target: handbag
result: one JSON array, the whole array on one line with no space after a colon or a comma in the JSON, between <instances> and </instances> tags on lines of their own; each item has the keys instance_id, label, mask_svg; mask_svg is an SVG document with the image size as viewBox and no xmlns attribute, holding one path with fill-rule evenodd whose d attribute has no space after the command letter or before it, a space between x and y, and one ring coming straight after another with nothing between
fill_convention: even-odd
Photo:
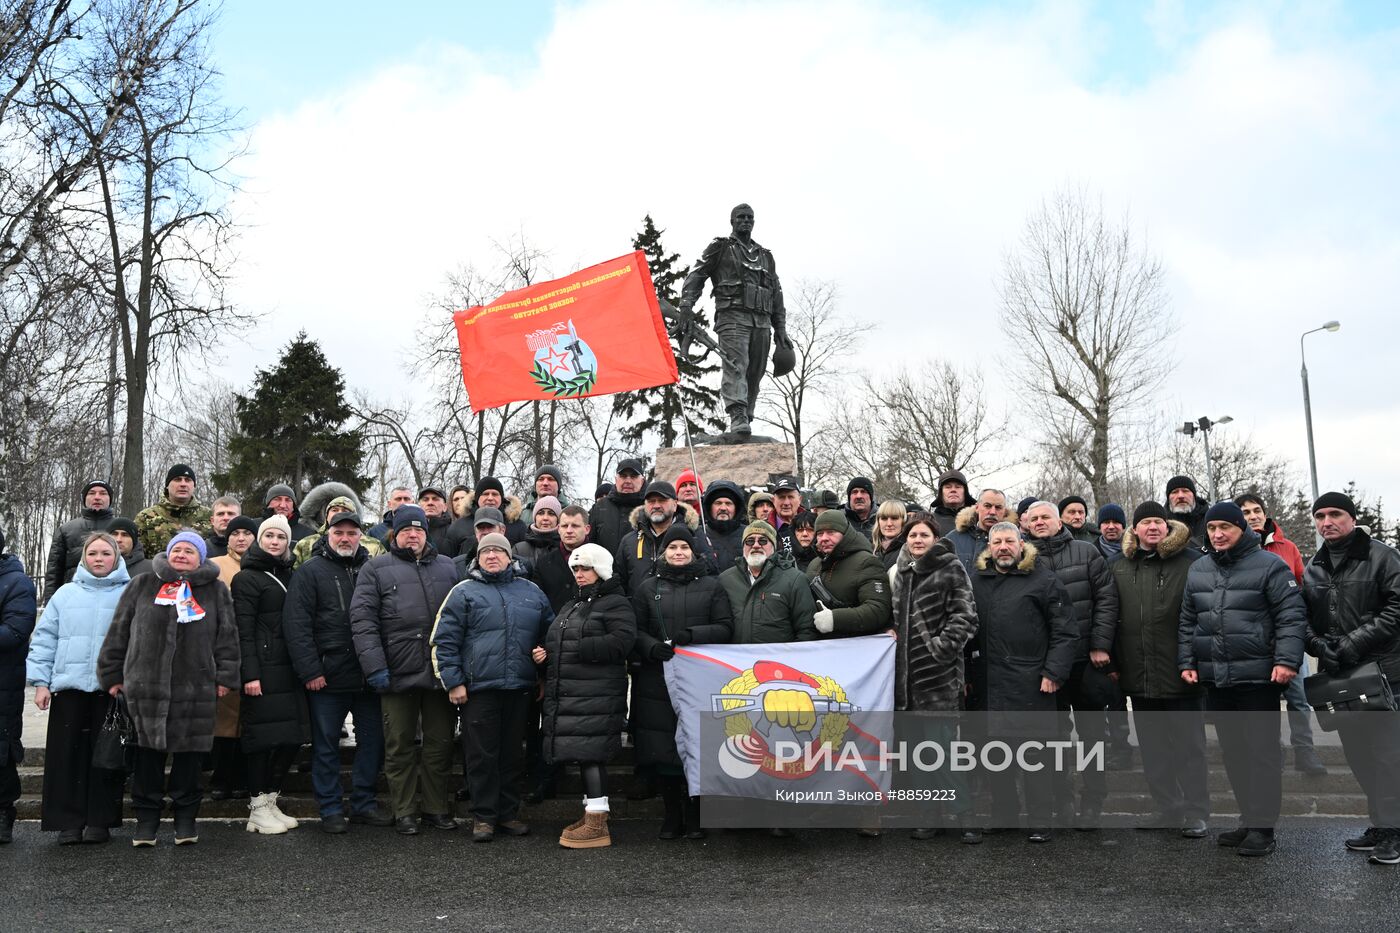
<instances>
[{"instance_id":1,"label":"handbag","mask_svg":"<svg viewBox=\"0 0 1400 933\"><path fill-rule=\"evenodd\" d=\"M111 698L102 726L93 741L92 767L113 771L126 771L130 769L136 743L135 729L123 693Z\"/></svg>"},{"instance_id":2,"label":"handbag","mask_svg":"<svg viewBox=\"0 0 1400 933\"><path fill-rule=\"evenodd\" d=\"M1313 708L1321 728L1326 731L1335 731L1337 727L1337 714L1373 711L1397 711L1397 704L1391 686L1377 663L1372 661L1337 674L1317 673L1306 678L1304 684L1307 701Z\"/></svg>"}]
</instances>

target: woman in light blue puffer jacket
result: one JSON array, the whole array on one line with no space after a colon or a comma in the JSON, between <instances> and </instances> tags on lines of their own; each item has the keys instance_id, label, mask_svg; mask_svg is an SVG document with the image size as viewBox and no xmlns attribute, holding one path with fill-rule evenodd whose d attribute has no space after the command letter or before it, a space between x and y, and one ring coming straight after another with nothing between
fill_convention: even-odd
<instances>
[{"instance_id":1,"label":"woman in light blue puffer jacket","mask_svg":"<svg viewBox=\"0 0 1400 933\"><path fill-rule=\"evenodd\" d=\"M49 712L44 770L41 829L59 832L59 844L108 842L111 828L121 825L123 773L92 768L92 742L100 730L111 699L100 687L96 671L97 658L121 595L130 579L115 540L107 533L91 533L83 543L82 559L72 581L60 587L51 597L32 635L27 662L26 680L35 687L35 706Z\"/></svg>"}]
</instances>

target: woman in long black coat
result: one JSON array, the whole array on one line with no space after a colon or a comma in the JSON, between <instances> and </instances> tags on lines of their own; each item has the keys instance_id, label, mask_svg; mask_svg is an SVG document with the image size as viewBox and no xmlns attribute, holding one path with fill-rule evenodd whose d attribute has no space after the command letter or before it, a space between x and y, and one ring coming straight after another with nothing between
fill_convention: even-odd
<instances>
[{"instance_id":1,"label":"woman in long black coat","mask_svg":"<svg viewBox=\"0 0 1400 933\"><path fill-rule=\"evenodd\" d=\"M274 515L261 523L256 541L246 551L230 589L240 636L243 697L240 710L242 743L251 798L247 831L278 835L297 825L296 821L282 812L276 803L285 777L309 732L304 690L293 669L282 626L282 612L291 575L290 529L283 517Z\"/></svg>"},{"instance_id":2,"label":"woman in long black coat","mask_svg":"<svg viewBox=\"0 0 1400 933\"><path fill-rule=\"evenodd\" d=\"M696 560L692 549L693 535L689 528L675 523L661 538L663 561L656 576L647 579L632 598L638 628L632 656L641 663L632 676L632 728L638 765L654 765L660 776L665 812L659 838L675 839L683 832L688 838L701 839L705 835L699 824L699 798L689 796L675 740L677 718L665 683L664 665L674 656L677 645L728 643L732 640L732 611L730 601L716 576L709 575L704 562Z\"/></svg>"},{"instance_id":3,"label":"woman in long black coat","mask_svg":"<svg viewBox=\"0 0 1400 933\"><path fill-rule=\"evenodd\" d=\"M542 722L544 758L550 763L578 762L585 789L585 815L561 833L560 844L571 849L610 846L606 762L619 750L626 721L627 693L626 659L635 640L636 624L632 608L613 573L613 556L597 544L584 544L572 552L569 560L579 594L559 611L545 638L546 664Z\"/></svg>"}]
</instances>

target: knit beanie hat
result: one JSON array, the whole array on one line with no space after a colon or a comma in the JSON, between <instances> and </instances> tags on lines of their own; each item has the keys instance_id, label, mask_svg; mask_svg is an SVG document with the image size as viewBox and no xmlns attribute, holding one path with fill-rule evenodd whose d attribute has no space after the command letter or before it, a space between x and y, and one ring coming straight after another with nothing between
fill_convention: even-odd
<instances>
[{"instance_id":1,"label":"knit beanie hat","mask_svg":"<svg viewBox=\"0 0 1400 933\"><path fill-rule=\"evenodd\" d=\"M1166 488L1166 496L1170 496L1173 491L1180 488L1186 488L1195 496L1199 496L1194 479L1186 475L1173 476L1167 483Z\"/></svg>"},{"instance_id":2,"label":"knit beanie hat","mask_svg":"<svg viewBox=\"0 0 1400 933\"><path fill-rule=\"evenodd\" d=\"M1109 503L1102 506L1098 512L1097 519L1100 524L1107 522L1114 522L1121 525L1127 525L1126 516L1124 510L1121 506L1113 503Z\"/></svg>"},{"instance_id":3,"label":"knit beanie hat","mask_svg":"<svg viewBox=\"0 0 1400 933\"><path fill-rule=\"evenodd\" d=\"M104 489L110 498L113 493L112 488L108 482L101 480L94 480L89 482L84 486L79 500L85 502L88 494L93 488L99 487Z\"/></svg>"},{"instance_id":4,"label":"knit beanie hat","mask_svg":"<svg viewBox=\"0 0 1400 933\"><path fill-rule=\"evenodd\" d=\"M499 533L492 533L483 537L477 544L477 554L492 548L502 550L509 556L513 556L513 549L509 540L506 536Z\"/></svg>"},{"instance_id":5,"label":"knit beanie hat","mask_svg":"<svg viewBox=\"0 0 1400 933\"><path fill-rule=\"evenodd\" d=\"M1084 507L1087 513L1087 503L1085 499L1077 495L1070 495L1060 500L1057 504L1057 511L1062 515L1066 508L1071 504L1078 504Z\"/></svg>"},{"instance_id":6,"label":"knit beanie hat","mask_svg":"<svg viewBox=\"0 0 1400 933\"><path fill-rule=\"evenodd\" d=\"M1234 524L1245 531L1250 531L1241 508L1232 501L1225 500L1216 503L1209 508L1205 517L1205 521L1208 527L1210 522L1222 521Z\"/></svg>"},{"instance_id":7,"label":"knit beanie hat","mask_svg":"<svg viewBox=\"0 0 1400 933\"><path fill-rule=\"evenodd\" d=\"M180 532L174 536L166 547L165 556L169 557L171 551L176 544L183 543L192 545L198 553L201 562L206 561L208 551L206 541L197 533L188 529Z\"/></svg>"},{"instance_id":8,"label":"knit beanie hat","mask_svg":"<svg viewBox=\"0 0 1400 933\"><path fill-rule=\"evenodd\" d=\"M192 480L197 479L191 467L186 464L175 464L168 470L165 482L167 487L171 481L177 478L188 478Z\"/></svg>"},{"instance_id":9,"label":"knit beanie hat","mask_svg":"<svg viewBox=\"0 0 1400 933\"><path fill-rule=\"evenodd\" d=\"M109 533L120 531L125 533L135 541L139 539L137 528L133 520L125 517L117 517L110 522L107 529ZM227 531L231 531L233 527L232 521Z\"/></svg>"},{"instance_id":10,"label":"knit beanie hat","mask_svg":"<svg viewBox=\"0 0 1400 933\"><path fill-rule=\"evenodd\" d=\"M602 581L609 580L613 574L613 555L600 545L589 543L578 546L569 556L569 566L571 570L578 568L592 568Z\"/></svg>"},{"instance_id":11,"label":"knit beanie hat","mask_svg":"<svg viewBox=\"0 0 1400 933\"><path fill-rule=\"evenodd\" d=\"M683 541L694 549L694 535L690 528L683 523L673 523L663 535L660 541L660 547L663 552L673 541Z\"/></svg>"},{"instance_id":12,"label":"knit beanie hat","mask_svg":"<svg viewBox=\"0 0 1400 933\"><path fill-rule=\"evenodd\" d=\"M288 484L275 484L270 486L265 497L265 505L269 504L273 499L281 496L285 496L292 499L295 504L296 498L293 490Z\"/></svg>"},{"instance_id":13,"label":"knit beanie hat","mask_svg":"<svg viewBox=\"0 0 1400 933\"><path fill-rule=\"evenodd\" d=\"M1138 505L1133 514L1133 527L1145 519L1156 518L1166 521L1170 521L1170 516L1164 506L1154 501L1148 500Z\"/></svg>"},{"instance_id":14,"label":"knit beanie hat","mask_svg":"<svg viewBox=\"0 0 1400 933\"><path fill-rule=\"evenodd\" d=\"M246 531L252 534L256 537L259 530L259 523L253 518L249 516L239 515L231 520L226 528L225 535L227 537L231 536L234 532L239 530ZM116 522L113 522L110 528L116 528Z\"/></svg>"},{"instance_id":15,"label":"knit beanie hat","mask_svg":"<svg viewBox=\"0 0 1400 933\"><path fill-rule=\"evenodd\" d=\"M1023 515L1028 508L1037 501L1042 501L1036 496L1029 496L1022 499L1018 504L1016 509L1017 515Z\"/></svg>"},{"instance_id":16,"label":"knit beanie hat","mask_svg":"<svg viewBox=\"0 0 1400 933\"><path fill-rule=\"evenodd\" d=\"M1355 503L1349 496L1340 492L1333 491L1322 494L1313 504L1310 513L1315 515L1321 509L1330 508L1341 509L1354 519L1358 516Z\"/></svg>"},{"instance_id":17,"label":"knit beanie hat","mask_svg":"<svg viewBox=\"0 0 1400 933\"><path fill-rule=\"evenodd\" d=\"M286 518L279 514L275 514L262 521L258 528L257 535L257 540L260 541L265 532L272 530L280 530L286 537L289 543L291 542L291 531L290 526Z\"/></svg>"},{"instance_id":18,"label":"knit beanie hat","mask_svg":"<svg viewBox=\"0 0 1400 933\"><path fill-rule=\"evenodd\" d=\"M846 488L846 493L848 497L853 490L858 489L863 489L873 497L874 494L873 481L866 477L858 476L850 480Z\"/></svg>"},{"instance_id":19,"label":"knit beanie hat","mask_svg":"<svg viewBox=\"0 0 1400 933\"><path fill-rule=\"evenodd\" d=\"M393 529L396 534L405 527L416 527L427 530L427 516L420 506L405 504L396 509L393 514Z\"/></svg>"},{"instance_id":20,"label":"knit beanie hat","mask_svg":"<svg viewBox=\"0 0 1400 933\"><path fill-rule=\"evenodd\" d=\"M765 537L776 547L777 537L775 528L766 521L756 520L746 526L741 537L741 541L750 537L756 534Z\"/></svg>"},{"instance_id":21,"label":"knit beanie hat","mask_svg":"<svg viewBox=\"0 0 1400 933\"><path fill-rule=\"evenodd\" d=\"M487 476L479 479L476 484L474 492L475 496L479 498L484 491L494 490L504 497L505 493L502 483L495 477Z\"/></svg>"},{"instance_id":22,"label":"knit beanie hat","mask_svg":"<svg viewBox=\"0 0 1400 933\"><path fill-rule=\"evenodd\" d=\"M562 507L558 498L552 495L539 498L535 504L534 511L536 514L542 510L552 511L557 517L562 511Z\"/></svg>"},{"instance_id":23,"label":"knit beanie hat","mask_svg":"<svg viewBox=\"0 0 1400 933\"><path fill-rule=\"evenodd\" d=\"M842 510L830 510L822 513L814 522L815 530L819 533L824 530L831 530L846 534L850 529L849 520Z\"/></svg>"}]
</instances>

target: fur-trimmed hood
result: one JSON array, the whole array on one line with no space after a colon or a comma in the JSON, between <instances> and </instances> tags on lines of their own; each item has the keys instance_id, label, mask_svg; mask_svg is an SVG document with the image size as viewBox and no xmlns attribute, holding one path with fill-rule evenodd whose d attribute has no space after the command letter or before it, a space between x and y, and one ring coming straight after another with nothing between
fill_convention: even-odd
<instances>
[{"instance_id":1,"label":"fur-trimmed hood","mask_svg":"<svg viewBox=\"0 0 1400 933\"><path fill-rule=\"evenodd\" d=\"M501 510L507 524L520 520L524 510L523 502L518 496L512 495L503 496L503 502ZM465 501L466 516L473 516L475 509L475 492L469 492Z\"/></svg>"},{"instance_id":2,"label":"fur-trimmed hood","mask_svg":"<svg viewBox=\"0 0 1400 933\"><path fill-rule=\"evenodd\" d=\"M368 522L369 516L365 515L361 499L350 487L342 483L332 481L319 484L308 492L301 502L299 508L302 515L306 517L307 521L319 527L325 523L325 512L330 503L337 498L347 498L354 504L356 513L360 515L362 521Z\"/></svg>"},{"instance_id":3,"label":"fur-trimmed hood","mask_svg":"<svg viewBox=\"0 0 1400 933\"><path fill-rule=\"evenodd\" d=\"M964 533L971 533L976 529L977 517L976 505L965 507L958 512L955 521L955 530ZM1013 509L1007 508L1006 517L1002 520L1017 524L1019 520L1018 513Z\"/></svg>"},{"instance_id":4,"label":"fur-trimmed hood","mask_svg":"<svg viewBox=\"0 0 1400 933\"><path fill-rule=\"evenodd\" d=\"M1190 529L1183 523L1174 519L1168 519L1169 533L1156 550L1161 559L1169 559L1184 550L1189 545ZM1133 528L1124 528L1122 543L1122 552L1125 559L1134 559L1139 550Z\"/></svg>"},{"instance_id":5,"label":"fur-trimmed hood","mask_svg":"<svg viewBox=\"0 0 1400 933\"><path fill-rule=\"evenodd\" d=\"M698 530L699 526L699 514L695 509L686 503L677 500L677 515L682 516L687 526L693 531ZM644 504L633 509L628 518L629 525L633 530L640 531L650 524L645 518L645 506Z\"/></svg>"},{"instance_id":6,"label":"fur-trimmed hood","mask_svg":"<svg viewBox=\"0 0 1400 933\"><path fill-rule=\"evenodd\" d=\"M1033 568L1039 552L1033 544L1028 541L1023 543L1023 555L1013 571L1019 573L1029 573ZM980 553L975 562L975 567L979 572L988 573L994 573L999 572L991 564L990 548L986 548Z\"/></svg>"},{"instance_id":7,"label":"fur-trimmed hood","mask_svg":"<svg viewBox=\"0 0 1400 933\"><path fill-rule=\"evenodd\" d=\"M766 501L772 506L776 507L774 498L772 494L761 490L753 493L748 497L746 508L746 512L749 522L756 521L755 510L755 506L760 502Z\"/></svg>"}]
</instances>

